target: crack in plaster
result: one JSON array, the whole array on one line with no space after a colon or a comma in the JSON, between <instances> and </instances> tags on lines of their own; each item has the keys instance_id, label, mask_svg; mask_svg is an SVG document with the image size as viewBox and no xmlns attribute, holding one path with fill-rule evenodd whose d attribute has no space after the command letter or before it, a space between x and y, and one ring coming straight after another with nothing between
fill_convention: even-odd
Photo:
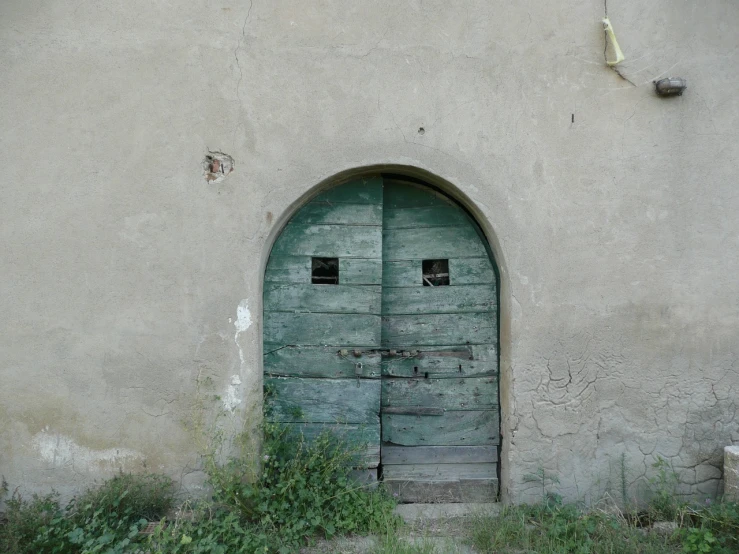
<instances>
[{"instance_id":1,"label":"crack in plaster","mask_svg":"<svg viewBox=\"0 0 739 554\"><path fill-rule=\"evenodd\" d=\"M245 33L252 9L253 5L253 0L250 0L249 6L247 12L244 22L242 26L242 32L240 37L234 50L234 54L238 69L240 74L236 89L236 96L240 101L240 86L243 79L243 73L238 55L238 51L239 51L245 39Z\"/></svg>"}]
</instances>

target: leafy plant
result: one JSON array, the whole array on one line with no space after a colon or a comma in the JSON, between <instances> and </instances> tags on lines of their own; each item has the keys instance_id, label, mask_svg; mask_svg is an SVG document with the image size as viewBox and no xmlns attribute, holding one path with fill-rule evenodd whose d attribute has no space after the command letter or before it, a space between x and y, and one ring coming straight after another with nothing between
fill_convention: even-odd
<instances>
[{"instance_id":1,"label":"leafy plant","mask_svg":"<svg viewBox=\"0 0 739 554\"><path fill-rule=\"evenodd\" d=\"M673 520L678 513L679 503L676 498L676 493L678 482L678 476L670 464L663 458L658 456L657 461L652 464L652 467L656 469L656 475L649 479L652 492L652 498L649 506L653 520Z\"/></svg>"},{"instance_id":2,"label":"leafy plant","mask_svg":"<svg viewBox=\"0 0 739 554\"><path fill-rule=\"evenodd\" d=\"M717 539L710 530L703 528L690 528L685 530L685 536L683 544L684 552L704 554L709 554L714 551L714 547L717 546Z\"/></svg>"},{"instance_id":3,"label":"leafy plant","mask_svg":"<svg viewBox=\"0 0 739 554\"><path fill-rule=\"evenodd\" d=\"M173 500L171 479L157 475L120 475L72 500L62 509L57 492L43 496L35 495L29 501L16 494L7 502L7 523L0 528L0 551L14 554L31 553L45 554L88 553L102 552L113 554L125 551L138 537L140 529L147 523L147 518L160 518L170 507Z\"/></svg>"},{"instance_id":4,"label":"leafy plant","mask_svg":"<svg viewBox=\"0 0 739 554\"><path fill-rule=\"evenodd\" d=\"M5 514L6 520L5 524L0 526L0 551L12 554L30 552L33 544L42 529L47 528L62 516L63 512L59 504L59 496L56 492L43 496L34 494L30 501L23 499L18 493L14 493L11 498L7 501Z\"/></svg>"},{"instance_id":5,"label":"leafy plant","mask_svg":"<svg viewBox=\"0 0 739 554\"><path fill-rule=\"evenodd\" d=\"M559 484L559 479L555 474L548 472L541 467L540 466L534 474L525 474L523 478L525 482L531 482L538 483L541 487L542 504L552 506L561 504L562 499L560 495L554 492L548 491L548 487L552 485Z\"/></svg>"},{"instance_id":6,"label":"leafy plant","mask_svg":"<svg viewBox=\"0 0 739 554\"><path fill-rule=\"evenodd\" d=\"M395 503L381 490L369 490L353 481L350 476L351 468L361 464L362 446L352 448L327 430L311 441L279 424L266 424L263 448L263 466L261 475L256 482L243 482L244 462L240 459L231 460L223 466L210 466L210 477L216 503L236 509L244 521L272 527L278 530L285 544L296 546L306 537L365 532L397 526L397 519L391 514Z\"/></svg>"}]
</instances>

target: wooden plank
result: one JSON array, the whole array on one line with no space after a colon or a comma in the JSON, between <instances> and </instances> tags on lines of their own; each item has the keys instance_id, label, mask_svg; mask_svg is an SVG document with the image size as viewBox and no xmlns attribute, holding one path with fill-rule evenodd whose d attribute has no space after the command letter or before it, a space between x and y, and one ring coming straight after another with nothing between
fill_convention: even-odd
<instances>
[{"instance_id":1,"label":"wooden plank","mask_svg":"<svg viewBox=\"0 0 739 554\"><path fill-rule=\"evenodd\" d=\"M447 314L392 315L382 317L382 344L386 347L422 346L460 344L486 344L495 343L497 338L497 322L494 314L487 312L481 313Z\"/></svg>"},{"instance_id":2,"label":"wooden plank","mask_svg":"<svg viewBox=\"0 0 739 554\"><path fill-rule=\"evenodd\" d=\"M313 203L321 203L331 204L342 203L365 204L373 204L382 205L383 201L383 181L381 177L369 177L352 181L339 185L319 194L310 201Z\"/></svg>"},{"instance_id":3,"label":"wooden plank","mask_svg":"<svg viewBox=\"0 0 739 554\"><path fill-rule=\"evenodd\" d=\"M499 423L497 410L486 410L482 411L470 411L446 412L443 417L431 416L430 417L388 414L382 415L382 442L392 443L396 445L411 446L431 445L440 446L474 446L497 445L499 441Z\"/></svg>"},{"instance_id":4,"label":"wooden plank","mask_svg":"<svg viewBox=\"0 0 739 554\"><path fill-rule=\"evenodd\" d=\"M483 258L450 258L449 262L450 282L451 286L479 284L484 284L491 283L496 291L497 278L494 271L493 264L488 256Z\"/></svg>"},{"instance_id":5,"label":"wooden plank","mask_svg":"<svg viewBox=\"0 0 739 554\"><path fill-rule=\"evenodd\" d=\"M287 345L297 346L302 345L331 346L352 345L356 347L376 347L380 342L380 316L360 314L333 314L276 312L264 311L264 334L265 352Z\"/></svg>"},{"instance_id":6,"label":"wooden plank","mask_svg":"<svg viewBox=\"0 0 739 554\"><path fill-rule=\"evenodd\" d=\"M374 204L331 204L324 202L313 202L303 206L290 220L291 224L352 225L362 225L381 226L383 222L382 206Z\"/></svg>"},{"instance_id":7,"label":"wooden plank","mask_svg":"<svg viewBox=\"0 0 739 554\"><path fill-rule=\"evenodd\" d=\"M456 313L494 311L497 309L497 295L492 285L446 286L424 286L418 282L416 286L399 288L387 287L383 288L382 303L382 315L408 314Z\"/></svg>"},{"instance_id":8,"label":"wooden plank","mask_svg":"<svg viewBox=\"0 0 739 554\"><path fill-rule=\"evenodd\" d=\"M379 424L380 382L376 380L356 379L315 379L272 377L265 377L264 384L269 393L265 395L265 410L270 421L285 422L336 423L359 423L375 425Z\"/></svg>"},{"instance_id":9,"label":"wooden plank","mask_svg":"<svg viewBox=\"0 0 739 554\"><path fill-rule=\"evenodd\" d=\"M312 256L307 256L273 255L269 259L265 273L265 283L286 283L307 284L311 283L311 270ZM346 285L382 285L382 263L380 259L365 259L339 258L339 283Z\"/></svg>"},{"instance_id":10,"label":"wooden plank","mask_svg":"<svg viewBox=\"0 0 739 554\"><path fill-rule=\"evenodd\" d=\"M454 205L452 201L443 194L427 187L413 183L390 179L385 179L384 196L384 209L403 208L413 208L433 206L443 206Z\"/></svg>"},{"instance_id":11,"label":"wooden plank","mask_svg":"<svg viewBox=\"0 0 739 554\"><path fill-rule=\"evenodd\" d=\"M443 416L444 412L444 408L438 407L414 406L399 407L397 406L389 406L381 408L381 413L385 414L403 414L408 415L431 416Z\"/></svg>"},{"instance_id":12,"label":"wooden plank","mask_svg":"<svg viewBox=\"0 0 739 554\"><path fill-rule=\"evenodd\" d=\"M349 355L343 356L339 354L340 347L287 347L271 352L266 349L264 357L264 373L270 376L316 377L329 378L356 378L356 362L362 363L361 378L379 378L381 374L381 357L379 353L364 353L356 359L351 353L352 349L348 347Z\"/></svg>"},{"instance_id":13,"label":"wooden plank","mask_svg":"<svg viewBox=\"0 0 739 554\"><path fill-rule=\"evenodd\" d=\"M266 283L264 287L264 309L270 311L306 312L358 314L380 314L382 293L380 286L367 286L345 285L341 283L337 285L323 284L300 284Z\"/></svg>"},{"instance_id":14,"label":"wooden plank","mask_svg":"<svg viewBox=\"0 0 739 554\"><path fill-rule=\"evenodd\" d=\"M297 223L288 223L272 249L271 256L302 255L324 257L380 258L382 247L382 234L381 227L371 226L331 225L305 225Z\"/></svg>"},{"instance_id":15,"label":"wooden plank","mask_svg":"<svg viewBox=\"0 0 739 554\"><path fill-rule=\"evenodd\" d=\"M461 376L472 377L498 375L498 356L496 347L492 343L483 345L474 345L439 347L419 347L417 356L409 357L396 356L394 357L384 356L381 363L383 375L399 377L411 377L428 374L429 378L456 378Z\"/></svg>"},{"instance_id":16,"label":"wooden plank","mask_svg":"<svg viewBox=\"0 0 739 554\"><path fill-rule=\"evenodd\" d=\"M339 258L339 280L341 284L364 285L378 285L382 283L382 263L380 259L365 259Z\"/></svg>"},{"instance_id":17,"label":"wooden plank","mask_svg":"<svg viewBox=\"0 0 739 554\"><path fill-rule=\"evenodd\" d=\"M462 225L475 225L468 215L459 207L451 204L421 207L403 208L386 208L383 213L383 225L385 229L423 228Z\"/></svg>"},{"instance_id":18,"label":"wooden plank","mask_svg":"<svg viewBox=\"0 0 739 554\"><path fill-rule=\"evenodd\" d=\"M271 255L268 261L264 276L265 288L267 283L311 283L311 274L312 260L310 256L287 256Z\"/></svg>"},{"instance_id":19,"label":"wooden plank","mask_svg":"<svg viewBox=\"0 0 739 554\"><path fill-rule=\"evenodd\" d=\"M488 257L480 258L453 258L449 258L450 286L489 284L495 289L496 278L493 269L492 263ZM400 261L389 261L383 262L382 277L383 286L396 287L419 286L422 281L422 273L421 260L404 260Z\"/></svg>"},{"instance_id":20,"label":"wooden plank","mask_svg":"<svg viewBox=\"0 0 739 554\"><path fill-rule=\"evenodd\" d=\"M484 503L496 501L498 493L498 482L497 478L485 479L431 482L423 481L406 481L384 480L383 485L387 491L401 503Z\"/></svg>"},{"instance_id":21,"label":"wooden plank","mask_svg":"<svg viewBox=\"0 0 739 554\"><path fill-rule=\"evenodd\" d=\"M481 239L471 225L461 226L383 230L383 261L402 260L445 259L456 257L483 257L488 255ZM369 227L365 229L375 229Z\"/></svg>"},{"instance_id":22,"label":"wooden plank","mask_svg":"<svg viewBox=\"0 0 739 554\"><path fill-rule=\"evenodd\" d=\"M417 406L441 408L445 410L480 410L498 408L498 386L497 377L488 377L450 379L412 378L388 378L382 380L382 406L402 407Z\"/></svg>"},{"instance_id":23,"label":"wooden plank","mask_svg":"<svg viewBox=\"0 0 739 554\"><path fill-rule=\"evenodd\" d=\"M497 479L497 463L473 463L415 464L387 465L383 457L383 477L388 480L431 481L454 481L470 479Z\"/></svg>"},{"instance_id":24,"label":"wooden plank","mask_svg":"<svg viewBox=\"0 0 739 554\"><path fill-rule=\"evenodd\" d=\"M348 450L357 452L357 457L355 461L355 467L373 468L378 466L380 457L380 425L342 424L308 423L284 423L285 427L289 430L303 435L306 441L310 442L316 439L320 434L328 431L343 441Z\"/></svg>"},{"instance_id":25,"label":"wooden plank","mask_svg":"<svg viewBox=\"0 0 739 554\"><path fill-rule=\"evenodd\" d=\"M408 447L400 446L383 445L381 451L382 464L454 464L477 463L487 463L496 462L498 457L497 446L412 446Z\"/></svg>"},{"instance_id":26,"label":"wooden plank","mask_svg":"<svg viewBox=\"0 0 739 554\"><path fill-rule=\"evenodd\" d=\"M382 281L383 287L398 287L415 286L422 282L422 260L405 260L401 261L382 261ZM451 272L451 260L450 262L450 274Z\"/></svg>"}]
</instances>

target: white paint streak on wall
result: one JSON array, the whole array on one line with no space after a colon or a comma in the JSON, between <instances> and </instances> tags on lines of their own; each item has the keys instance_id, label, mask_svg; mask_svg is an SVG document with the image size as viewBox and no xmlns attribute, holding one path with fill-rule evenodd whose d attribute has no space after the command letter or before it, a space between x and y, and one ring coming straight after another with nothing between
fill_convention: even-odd
<instances>
[{"instance_id":1,"label":"white paint streak on wall","mask_svg":"<svg viewBox=\"0 0 739 554\"><path fill-rule=\"evenodd\" d=\"M70 437L52 433L47 430L37 433L33 438L33 446L40 455L41 459L56 468L70 467L76 471L89 472L119 470L125 470L128 463L144 460L143 454L133 450L121 448L114 448L102 450L95 450L76 444Z\"/></svg>"},{"instance_id":2,"label":"white paint streak on wall","mask_svg":"<svg viewBox=\"0 0 739 554\"><path fill-rule=\"evenodd\" d=\"M240 371L243 376L245 362L244 351L239 343L240 334L248 330L252 323L251 316L248 306L248 300L242 299L237 307L237 313L234 325L236 329L234 337L234 341L238 349L240 361ZM243 392L241 387L242 381L240 375L234 375L222 399L224 409L228 411L233 411L242 402Z\"/></svg>"},{"instance_id":3,"label":"white paint streak on wall","mask_svg":"<svg viewBox=\"0 0 739 554\"><path fill-rule=\"evenodd\" d=\"M238 375L233 375L231 380L231 384L227 388L226 392L222 400L224 408L229 411L233 411L241 402L241 390L240 385L243 383Z\"/></svg>"},{"instance_id":4,"label":"white paint streak on wall","mask_svg":"<svg viewBox=\"0 0 739 554\"><path fill-rule=\"evenodd\" d=\"M248 308L248 300L244 299L239 304L237 308L237 317L234 323L236 330L234 340L238 348L241 362L243 367L244 359L243 351L238 342L239 335L250 327L252 322L250 312Z\"/></svg>"}]
</instances>

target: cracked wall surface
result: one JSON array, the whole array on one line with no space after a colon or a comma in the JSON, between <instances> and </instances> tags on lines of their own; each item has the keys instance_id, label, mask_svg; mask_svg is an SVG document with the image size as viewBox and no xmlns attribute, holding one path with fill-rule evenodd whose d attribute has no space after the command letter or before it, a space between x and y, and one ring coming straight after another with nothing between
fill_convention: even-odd
<instances>
[{"instance_id":1,"label":"cracked wall surface","mask_svg":"<svg viewBox=\"0 0 739 554\"><path fill-rule=\"evenodd\" d=\"M536 500L541 487L526 477L541 468L560 479L554 488L567 498L592 500L619 487L624 466L629 495L642 495L660 457L679 472L681 492L701 497L721 494L723 446L738 443L739 229L736 169L739 152L739 5L730 0L697 3L608 1L607 13L626 57L617 75L604 63L603 2L381 0L361 3L252 0L236 3L173 0L165 4L10 0L0 4L0 160L5 168L0 206L0 376L0 472L13 488L69 493L116 471L167 471L196 491L202 484L198 454L214 425L232 437L258 423L261 398L261 277L271 243L291 213L316 189L355 169L387 165L433 175L474 212L489 237L501 271L502 492L507 500ZM228 152L236 164L228 178L216 183L203 180L203 158L210 152ZM656 97L651 80L668 76L686 77L689 89L679 98Z\"/></svg>"}]
</instances>

